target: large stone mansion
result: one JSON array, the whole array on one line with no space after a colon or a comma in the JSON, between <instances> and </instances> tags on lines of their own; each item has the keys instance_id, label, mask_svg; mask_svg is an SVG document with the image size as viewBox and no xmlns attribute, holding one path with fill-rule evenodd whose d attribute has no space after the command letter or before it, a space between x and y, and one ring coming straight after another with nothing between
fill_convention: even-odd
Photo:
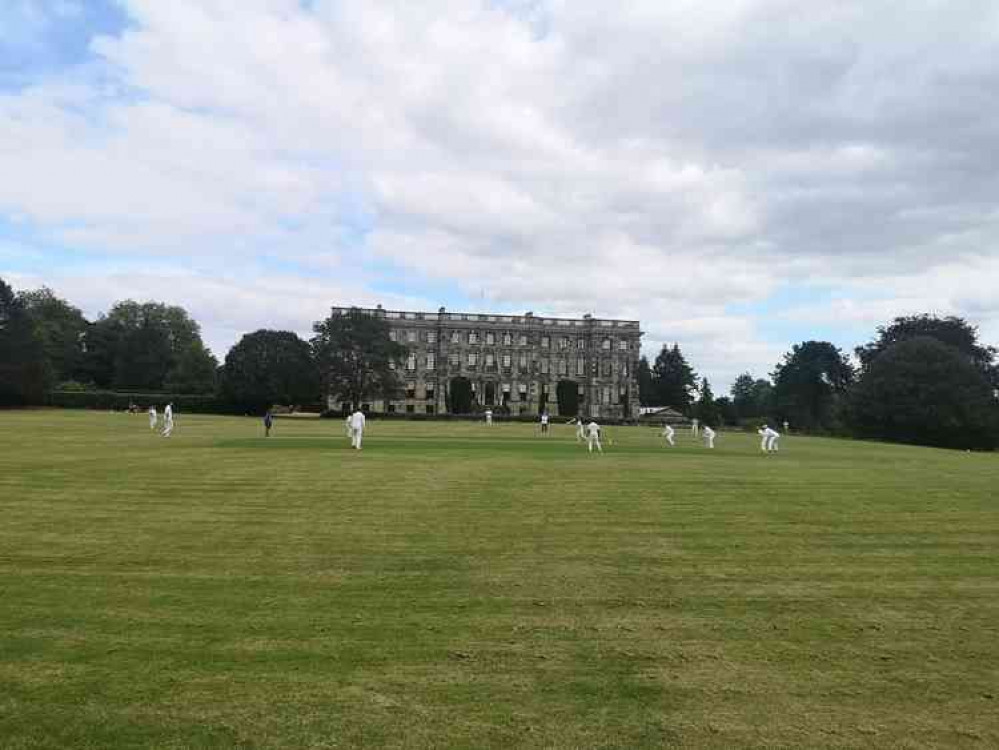
<instances>
[{"instance_id":1,"label":"large stone mansion","mask_svg":"<svg viewBox=\"0 0 999 750\"><path fill-rule=\"evenodd\" d=\"M553 416L637 420L639 409L637 373L642 332L638 321L600 319L587 315L580 319L537 316L530 312L520 315L456 313L441 308L437 313L384 310L380 307L361 311L385 319L390 325L390 336L410 350L406 361L397 364L405 390L394 400L376 400L363 406L373 413L416 413L429 414L466 413L492 408L498 413L533 415L546 411ZM332 315L345 314L351 307L332 307ZM340 409L344 405L330 397L330 409Z\"/></svg>"}]
</instances>

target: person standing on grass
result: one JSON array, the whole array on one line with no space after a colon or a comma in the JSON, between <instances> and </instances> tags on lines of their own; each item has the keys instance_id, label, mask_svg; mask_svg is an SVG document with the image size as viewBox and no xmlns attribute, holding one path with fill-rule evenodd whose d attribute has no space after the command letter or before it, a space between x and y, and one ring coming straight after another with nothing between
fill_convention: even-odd
<instances>
[{"instance_id":1,"label":"person standing on grass","mask_svg":"<svg viewBox=\"0 0 999 750\"><path fill-rule=\"evenodd\" d=\"M699 422L697 418L693 418L691 421L691 428L692 436L696 439L699 433Z\"/></svg>"},{"instance_id":2,"label":"person standing on grass","mask_svg":"<svg viewBox=\"0 0 999 750\"><path fill-rule=\"evenodd\" d=\"M174 426L172 403L172 401L165 406L163 414L164 416L164 425L162 433L162 437L170 437Z\"/></svg>"},{"instance_id":3,"label":"person standing on grass","mask_svg":"<svg viewBox=\"0 0 999 750\"><path fill-rule=\"evenodd\" d=\"M709 425L705 425L702 431L704 440L706 445L709 449L714 449L714 441L716 433Z\"/></svg>"},{"instance_id":4,"label":"person standing on grass","mask_svg":"<svg viewBox=\"0 0 999 750\"><path fill-rule=\"evenodd\" d=\"M352 443L352 447L358 450L362 450L362 440L366 419L362 411L358 408L350 417L350 423Z\"/></svg>"},{"instance_id":5,"label":"person standing on grass","mask_svg":"<svg viewBox=\"0 0 999 750\"><path fill-rule=\"evenodd\" d=\"M493 421L493 413L491 409L487 409L485 412L485 421L486 425L492 425Z\"/></svg>"},{"instance_id":6,"label":"person standing on grass","mask_svg":"<svg viewBox=\"0 0 999 750\"><path fill-rule=\"evenodd\" d=\"M591 420L586 426L586 433L588 448L588 452L592 453L594 445L596 445L598 452L602 454L602 448L600 438L601 428L595 421Z\"/></svg>"},{"instance_id":7,"label":"person standing on grass","mask_svg":"<svg viewBox=\"0 0 999 750\"><path fill-rule=\"evenodd\" d=\"M549 433L549 416L547 411L543 411L540 418L541 430L541 434L546 437Z\"/></svg>"},{"instance_id":8,"label":"person standing on grass","mask_svg":"<svg viewBox=\"0 0 999 750\"><path fill-rule=\"evenodd\" d=\"M157 411L155 405L150 405L148 412L149 418L149 422L150 430L155 431L158 421L158 416Z\"/></svg>"},{"instance_id":9,"label":"person standing on grass","mask_svg":"<svg viewBox=\"0 0 999 750\"><path fill-rule=\"evenodd\" d=\"M273 420L272 412L269 408L265 414L263 418L263 422L265 429L265 437L269 437L271 431Z\"/></svg>"},{"instance_id":10,"label":"person standing on grass","mask_svg":"<svg viewBox=\"0 0 999 750\"><path fill-rule=\"evenodd\" d=\"M787 434L789 430L789 424L787 420L786 419L783 421L783 425L784 433Z\"/></svg>"},{"instance_id":11,"label":"person standing on grass","mask_svg":"<svg viewBox=\"0 0 999 750\"><path fill-rule=\"evenodd\" d=\"M581 416L577 416L575 421L576 427L576 438L577 442L582 442L585 438L585 428L584 423Z\"/></svg>"},{"instance_id":12,"label":"person standing on grass","mask_svg":"<svg viewBox=\"0 0 999 750\"><path fill-rule=\"evenodd\" d=\"M344 426L345 434L347 438L352 440L352 413L345 416Z\"/></svg>"},{"instance_id":13,"label":"person standing on grass","mask_svg":"<svg viewBox=\"0 0 999 750\"><path fill-rule=\"evenodd\" d=\"M661 436L665 438L665 442L671 447L675 445L674 438L675 431L673 427L667 423L664 423L662 432Z\"/></svg>"}]
</instances>

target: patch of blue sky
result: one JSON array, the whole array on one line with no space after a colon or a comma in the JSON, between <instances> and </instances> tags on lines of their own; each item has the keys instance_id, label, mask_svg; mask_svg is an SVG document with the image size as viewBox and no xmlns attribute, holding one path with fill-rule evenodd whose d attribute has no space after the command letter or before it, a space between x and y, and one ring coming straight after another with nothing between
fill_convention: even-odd
<instances>
[{"instance_id":1,"label":"patch of blue sky","mask_svg":"<svg viewBox=\"0 0 999 750\"><path fill-rule=\"evenodd\" d=\"M764 341L790 348L793 344L808 340L829 341L849 352L856 345L869 338L872 332L859 325L847 322L820 323L807 316L795 317L795 310L821 311L824 305L830 305L843 298L842 290L831 286L817 284L784 285L766 299L754 302L728 305L725 309L727 315L752 318L758 336Z\"/></svg>"},{"instance_id":2,"label":"patch of blue sky","mask_svg":"<svg viewBox=\"0 0 999 750\"><path fill-rule=\"evenodd\" d=\"M120 34L128 25L129 20L120 4L113 0L52 0L48 2L35 2L31 0L3 0L0 4L0 80L0 90L18 90L48 75L92 61L94 56L90 46L94 37Z\"/></svg>"},{"instance_id":3,"label":"patch of blue sky","mask_svg":"<svg viewBox=\"0 0 999 750\"><path fill-rule=\"evenodd\" d=\"M0 215L0 263L9 271L29 273L43 276L54 271L90 269L101 265L122 263L122 256L84 250L67 246L51 238L46 231L29 221L8 219Z\"/></svg>"}]
</instances>

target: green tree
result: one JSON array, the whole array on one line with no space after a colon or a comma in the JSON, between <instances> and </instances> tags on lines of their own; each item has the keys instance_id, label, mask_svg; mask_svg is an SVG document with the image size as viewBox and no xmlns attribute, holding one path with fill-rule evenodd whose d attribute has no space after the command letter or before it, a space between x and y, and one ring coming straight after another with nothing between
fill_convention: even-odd
<instances>
[{"instance_id":1,"label":"green tree","mask_svg":"<svg viewBox=\"0 0 999 750\"><path fill-rule=\"evenodd\" d=\"M0 278L0 406L9 406L42 403L45 392L50 383L50 371L43 341L36 331L34 323L24 306L4 280Z\"/></svg>"},{"instance_id":2,"label":"green tree","mask_svg":"<svg viewBox=\"0 0 999 750\"><path fill-rule=\"evenodd\" d=\"M978 328L957 316L939 317L925 313L917 315L897 317L888 326L880 326L876 329L877 335L874 340L863 346L855 348L855 352L861 363L862 370L866 371L877 356L895 344L918 337L931 337L957 350L982 373L991 384L999 386L999 370L993 365L997 352L995 347L983 345L978 341Z\"/></svg>"},{"instance_id":3,"label":"green tree","mask_svg":"<svg viewBox=\"0 0 999 750\"><path fill-rule=\"evenodd\" d=\"M706 425L715 426L720 425L720 413L708 380L703 378L699 391L699 395L698 399L694 405L694 414L701 423Z\"/></svg>"},{"instance_id":4,"label":"green tree","mask_svg":"<svg viewBox=\"0 0 999 750\"><path fill-rule=\"evenodd\" d=\"M654 406L659 405L652 371L647 358L644 354L639 361L637 376L639 387L639 398L641 406Z\"/></svg>"},{"instance_id":5,"label":"green tree","mask_svg":"<svg viewBox=\"0 0 999 750\"><path fill-rule=\"evenodd\" d=\"M851 426L857 436L907 443L966 449L994 449L999 443L999 409L992 386L975 363L957 349L931 337L916 337L891 345L872 360L851 392L848 413Z\"/></svg>"},{"instance_id":6,"label":"green tree","mask_svg":"<svg viewBox=\"0 0 999 750\"><path fill-rule=\"evenodd\" d=\"M88 330L84 337L85 371L98 386L130 389L161 390L171 383L183 386L186 391L196 393L211 392L215 384L215 361L202 342L199 326L183 308L155 302L138 303L130 299L114 304L107 315L101 316Z\"/></svg>"},{"instance_id":7,"label":"green tree","mask_svg":"<svg viewBox=\"0 0 999 750\"><path fill-rule=\"evenodd\" d=\"M731 398L726 396L715 399L715 402L721 424L730 425L738 425L739 415Z\"/></svg>"},{"instance_id":8,"label":"green tree","mask_svg":"<svg viewBox=\"0 0 999 750\"><path fill-rule=\"evenodd\" d=\"M390 340L388 323L381 318L356 308L352 308L343 314L334 314L322 321L316 322L313 327L315 335L311 341L313 355L319 369L320 382L324 392L342 401L348 401L357 409L363 402L375 397L390 398L401 389L395 368L407 354L407 347Z\"/></svg>"},{"instance_id":9,"label":"green tree","mask_svg":"<svg viewBox=\"0 0 999 750\"><path fill-rule=\"evenodd\" d=\"M739 418L762 417L766 416L772 410L772 402L773 388L769 381L762 379L755 379L750 373L746 372L738 376L730 389L730 393L734 409Z\"/></svg>"},{"instance_id":10,"label":"green tree","mask_svg":"<svg viewBox=\"0 0 999 750\"><path fill-rule=\"evenodd\" d=\"M804 429L835 429L838 425L838 411L845 393L854 379L854 370L839 349L829 342L807 341L793 346L773 372L776 415Z\"/></svg>"},{"instance_id":11,"label":"green tree","mask_svg":"<svg viewBox=\"0 0 999 750\"><path fill-rule=\"evenodd\" d=\"M684 413L689 413L696 388L697 376L680 351L678 344L674 343L671 349L664 344L654 363L653 370L654 393L656 394L656 405L671 406Z\"/></svg>"},{"instance_id":12,"label":"green tree","mask_svg":"<svg viewBox=\"0 0 999 750\"><path fill-rule=\"evenodd\" d=\"M315 402L319 396L319 382L318 373L309 344L292 332L267 330L259 330L245 335L228 352L221 373L220 393L227 402L248 412L261 413L274 404L290 405Z\"/></svg>"},{"instance_id":13,"label":"green tree","mask_svg":"<svg viewBox=\"0 0 999 750\"><path fill-rule=\"evenodd\" d=\"M42 343L53 378L57 382L79 379L85 374L83 368L84 351L83 342L89 324L81 311L58 297L47 287L35 290L19 292L18 297L24 309L33 322L36 331Z\"/></svg>"}]
</instances>

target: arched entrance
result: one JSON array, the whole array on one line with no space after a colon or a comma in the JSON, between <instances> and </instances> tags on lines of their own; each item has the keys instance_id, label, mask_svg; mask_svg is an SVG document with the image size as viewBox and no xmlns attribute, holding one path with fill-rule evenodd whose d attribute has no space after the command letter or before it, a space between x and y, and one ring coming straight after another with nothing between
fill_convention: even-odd
<instances>
[{"instance_id":1,"label":"arched entrance","mask_svg":"<svg viewBox=\"0 0 999 750\"><path fill-rule=\"evenodd\" d=\"M455 414L467 414L472 412L472 390L471 383L466 377L454 377L449 383L447 408L450 413Z\"/></svg>"},{"instance_id":2,"label":"arched entrance","mask_svg":"<svg viewBox=\"0 0 999 750\"><path fill-rule=\"evenodd\" d=\"M560 380L557 385L556 390L558 409L559 416L576 416L579 412L579 401L578 384L572 380Z\"/></svg>"}]
</instances>

